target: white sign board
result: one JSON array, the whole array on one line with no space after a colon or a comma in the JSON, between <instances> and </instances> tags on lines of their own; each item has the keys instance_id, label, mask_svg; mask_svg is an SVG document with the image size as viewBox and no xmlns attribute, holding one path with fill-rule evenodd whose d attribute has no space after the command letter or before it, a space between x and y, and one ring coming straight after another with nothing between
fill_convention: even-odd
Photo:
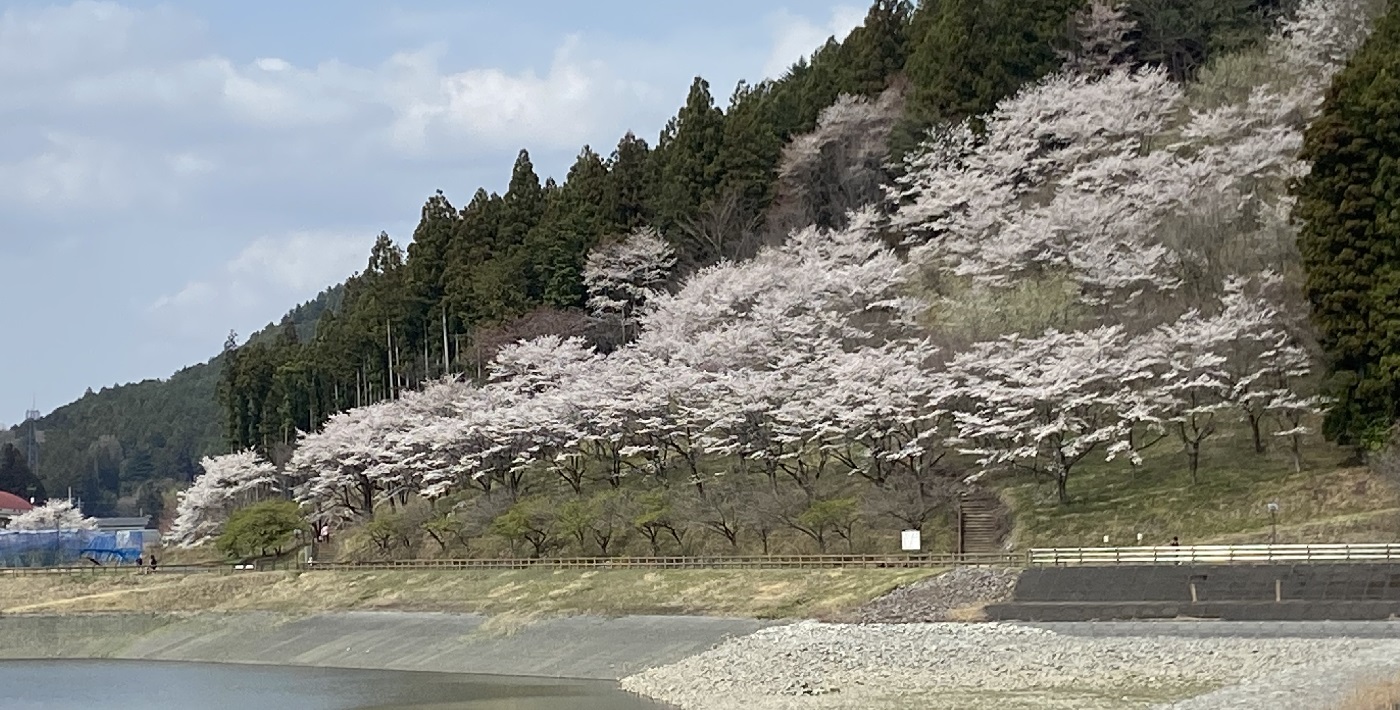
<instances>
[{"instance_id":1,"label":"white sign board","mask_svg":"<svg viewBox=\"0 0 1400 710\"><path fill-rule=\"evenodd\" d=\"M905 551L919 551L921 548L921 540L920 531L916 529L914 530L906 530L902 531L902 549Z\"/></svg>"}]
</instances>

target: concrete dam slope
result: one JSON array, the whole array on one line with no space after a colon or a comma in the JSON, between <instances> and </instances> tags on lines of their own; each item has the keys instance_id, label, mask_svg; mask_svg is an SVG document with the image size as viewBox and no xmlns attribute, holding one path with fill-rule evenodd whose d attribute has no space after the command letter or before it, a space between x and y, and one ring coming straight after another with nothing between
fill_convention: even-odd
<instances>
[{"instance_id":1,"label":"concrete dam slope","mask_svg":"<svg viewBox=\"0 0 1400 710\"><path fill-rule=\"evenodd\" d=\"M747 634L773 623L758 620L697 617L630 616L617 618L563 617L525 621L466 614L399 612L343 612L303 615L251 612L247 613L18 615L0 616L0 659L92 658L284 665L614 680L653 666L668 664L708 649L727 638Z\"/></svg>"},{"instance_id":2,"label":"concrete dam slope","mask_svg":"<svg viewBox=\"0 0 1400 710\"><path fill-rule=\"evenodd\" d=\"M1341 621L1386 620L1400 615L1400 564L1342 563L1338 564L1180 565L1041 567L1026 570L1020 575L1010 602L989 606L985 612L991 620L1052 621L1082 621L1124 619L1158 619L1184 617L1245 621Z\"/></svg>"}]
</instances>

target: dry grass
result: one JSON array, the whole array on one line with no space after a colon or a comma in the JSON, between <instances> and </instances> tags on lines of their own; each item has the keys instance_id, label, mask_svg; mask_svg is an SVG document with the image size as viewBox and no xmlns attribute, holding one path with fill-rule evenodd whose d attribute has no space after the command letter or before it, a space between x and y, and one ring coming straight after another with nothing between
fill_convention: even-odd
<instances>
[{"instance_id":1,"label":"dry grass","mask_svg":"<svg viewBox=\"0 0 1400 710\"><path fill-rule=\"evenodd\" d=\"M955 622L981 622L987 620L986 609L986 604L981 604L949 610L947 616L948 620Z\"/></svg>"},{"instance_id":2,"label":"dry grass","mask_svg":"<svg viewBox=\"0 0 1400 710\"><path fill-rule=\"evenodd\" d=\"M109 576L0 578L0 613L60 613L114 611L160 612L179 611L273 611L294 613L343 610L395 610L499 613L526 620L538 615L595 614L614 616L632 614L704 615L764 618L813 618L845 611L898 587L933 574L935 570L870 570L662 570L362 571L269 572ZM499 631L508 633L511 623L503 619Z\"/></svg>"},{"instance_id":3,"label":"dry grass","mask_svg":"<svg viewBox=\"0 0 1400 710\"><path fill-rule=\"evenodd\" d=\"M1388 680L1361 687L1352 693L1339 705L1333 710L1400 710L1400 680Z\"/></svg>"}]
</instances>

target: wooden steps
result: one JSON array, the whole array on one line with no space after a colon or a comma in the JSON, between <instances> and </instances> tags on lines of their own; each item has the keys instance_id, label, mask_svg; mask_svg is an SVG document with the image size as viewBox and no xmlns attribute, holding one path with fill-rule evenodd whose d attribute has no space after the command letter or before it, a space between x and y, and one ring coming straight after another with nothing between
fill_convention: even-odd
<instances>
[{"instance_id":1,"label":"wooden steps","mask_svg":"<svg viewBox=\"0 0 1400 710\"><path fill-rule=\"evenodd\" d=\"M957 511L957 550L960 554L997 552L1000 548L1001 526L997 500L983 496L974 496L965 494L958 500Z\"/></svg>"}]
</instances>

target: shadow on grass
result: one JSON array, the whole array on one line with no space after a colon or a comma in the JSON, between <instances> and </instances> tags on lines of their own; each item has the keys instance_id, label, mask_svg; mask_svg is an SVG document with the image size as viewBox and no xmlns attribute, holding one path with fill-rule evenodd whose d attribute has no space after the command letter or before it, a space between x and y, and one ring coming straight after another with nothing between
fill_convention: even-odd
<instances>
[{"instance_id":1,"label":"shadow on grass","mask_svg":"<svg viewBox=\"0 0 1400 710\"><path fill-rule=\"evenodd\" d=\"M1106 534L1112 546L1136 545L1139 532L1145 545L1164 545L1175 535L1186 545L1234 535L1234 542L1268 542L1276 522L1281 542L1310 541L1305 532L1326 529L1308 524L1339 517L1381 512L1400 506L1400 496L1395 487L1364 468L1343 468L1348 452L1322 442L1313 442L1304 452L1304 470L1296 473L1286 451L1255 453L1246 433L1234 432L1216 439L1206 445L1196 482L1191 482L1184 454L1175 440L1163 440L1145 454L1142 466L1133 467L1124 462L1085 461L1072 474L1068 484L1071 502L1063 505L1056 502L1052 482L1008 481L1003 491L1016 516L1018 547L1073 546L1101 546ZM1272 522L1266 505L1277 501L1280 511ZM1373 530L1374 535L1394 536L1383 530Z\"/></svg>"}]
</instances>

